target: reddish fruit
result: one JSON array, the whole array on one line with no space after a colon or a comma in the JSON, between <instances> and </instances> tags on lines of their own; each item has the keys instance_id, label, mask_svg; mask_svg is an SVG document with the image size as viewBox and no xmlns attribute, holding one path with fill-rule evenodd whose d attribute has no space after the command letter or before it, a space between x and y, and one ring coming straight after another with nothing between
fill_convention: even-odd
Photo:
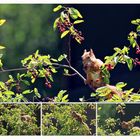
<instances>
[{"instance_id":1,"label":"reddish fruit","mask_svg":"<svg viewBox=\"0 0 140 140\"><path fill-rule=\"evenodd\" d=\"M113 65L109 64L107 64L105 65L108 71L112 70L113 69L114 69Z\"/></svg>"}]
</instances>

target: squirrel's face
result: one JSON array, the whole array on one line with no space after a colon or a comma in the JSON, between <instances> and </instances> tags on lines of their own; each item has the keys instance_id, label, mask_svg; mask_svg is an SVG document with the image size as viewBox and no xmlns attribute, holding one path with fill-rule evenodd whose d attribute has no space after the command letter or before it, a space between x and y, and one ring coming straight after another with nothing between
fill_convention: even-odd
<instances>
[{"instance_id":1,"label":"squirrel's face","mask_svg":"<svg viewBox=\"0 0 140 140\"><path fill-rule=\"evenodd\" d=\"M83 66L84 64L84 69L86 70L91 66L91 62L93 66L93 64L96 59L92 49L89 51L84 50L84 52L82 56Z\"/></svg>"}]
</instances>

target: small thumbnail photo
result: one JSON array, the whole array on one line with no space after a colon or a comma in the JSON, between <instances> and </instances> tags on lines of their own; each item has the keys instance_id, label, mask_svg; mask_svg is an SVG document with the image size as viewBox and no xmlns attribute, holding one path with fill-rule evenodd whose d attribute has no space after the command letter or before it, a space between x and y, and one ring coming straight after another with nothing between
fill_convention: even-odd
<instances>
[{"instance_id":1,"label":"small thumbnail photo","mask_svg":"<svg viewBox=\"0 0 140 140\"><path fill-rule=\"evenodd\" d=\"M40 105L38 104L0 104L0 135L40 135Z\"/></svg>"},{"instance_id":2,"label":"small thumbnail photo","mask_svg":"<svg viewBox=\"0 0 140 140\"><path fill-rule=\"evenodd\" d=\"M127 104L122 103L118 104L99 104L98 107L98 120L97 134L101 136L121 136L125 135L130 136L140 136L140 104Z\"/></svg>"},{"instance_id":3,"label":"small thumbnail photo","mask_svg":"<svg viewBox=\"0 0 140 140\"><path fill-rule=\"evenodd\" d=\"M43 122L42 127L43 135L95 135L96 131L96 105L91 103L87 104L86 103L80 104L55 104L51 103L53 104L43 104L43 116L42 114L43 120L42 120Z\"/></svg>"}]
</instances>

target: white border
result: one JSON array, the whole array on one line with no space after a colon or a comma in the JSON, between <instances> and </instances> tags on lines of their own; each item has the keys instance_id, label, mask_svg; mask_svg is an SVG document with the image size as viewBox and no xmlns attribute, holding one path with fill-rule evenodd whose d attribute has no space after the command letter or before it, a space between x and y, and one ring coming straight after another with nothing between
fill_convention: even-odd
<instances>
[{"instance_id":1,"label":"white border","mask_svg":"<svg viewBox=\"0 0 140 140\"><path fill-rule=\"evenodd\" d=\"M47 0L0 0L0 3L4 3L2 4L8 3L10 4L15 3L20 4L24 3L29 4L35 3L38 4L42 3L46 4L44 3L49 4L56 4L61 3L66 4L70 3L73 4L80 3L85 4L89 3L96 4L107 3L105 4L110 3L114 4L119 3L123 3L121 4L126 3L132 4L136 3L136 4L140 3L140 0L49 0L51 1Z\"/></svg>"}]
</instances>

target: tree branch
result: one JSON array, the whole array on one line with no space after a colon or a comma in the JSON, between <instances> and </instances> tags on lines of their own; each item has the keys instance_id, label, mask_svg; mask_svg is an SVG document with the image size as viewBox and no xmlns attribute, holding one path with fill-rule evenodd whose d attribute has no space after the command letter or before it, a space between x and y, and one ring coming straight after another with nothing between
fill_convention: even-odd
<instances>
[{"instance_id":1,"label":"tree branch","mask_svg":"<svg viewBox=\"0 0 140 140\"><path fill-rule=\"evenodd\" d=\"M28 69L26 68L16 68L14 69L6 69L8 70L2 69L0 72L1 73L8 72L19 71L23 71Z\"/></svg>"},{"instance_id":2,"label":"tree branch","mask_svg":"<svg viewBox=\"0 0 140 140\"><path fill-rule=\"evenodd\" d=\"M70 65L59 64L57 63L52 63L53 66L56 66L68 68L72 70L84 81L86 80L77 70ZM2 69L0 72L1 73L8 72L21 71L27 70L27 68L17 68L13 69L6 69L8 70Z\"/></svg>"},{"instance_id":3,"label":"tree branch","mask_svg":"<svg viewBox=\"0 0 140 140\"><path fill-rule=\"evenodd\" d=\"M72 70L76 73L77 73L78 76L84 81L86 81L86 79L74 68L70 65L59 64L57 63L52 63L53 66L58 66L68 68Z\"/></svg>"}]
</instances>

